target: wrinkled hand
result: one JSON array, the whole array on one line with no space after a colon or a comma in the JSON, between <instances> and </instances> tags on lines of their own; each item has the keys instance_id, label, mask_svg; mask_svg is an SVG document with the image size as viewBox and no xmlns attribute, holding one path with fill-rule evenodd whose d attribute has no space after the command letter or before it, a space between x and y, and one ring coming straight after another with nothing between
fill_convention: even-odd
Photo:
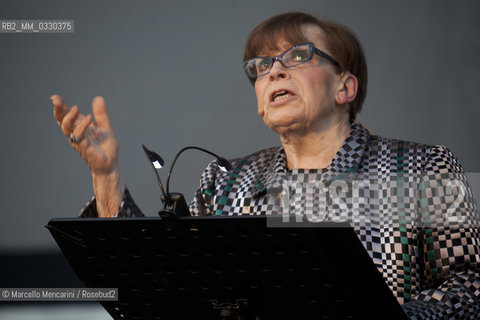
<instances>
[{"instance_id":1,"label":"wrinkled hand","mask_svg":"<svg viewBox=\"0 0 480 320\"><path fill-rule=\"evenodd\" d=\"M107 112L105 101L102 97L96 96L92 103L92 109L95 123L91 114L85 116L80 114L77 106L69 107L58 94L51 97L54 108L54 116L62 130L63 134L68 138L70 144L80 155L83 160L90 169L92 173L93 187L96 199L97 212L99 217L112 217L117 212L122 200L124 192L124 184L119 165L119 144L114 134ZM72 135L76 137L76 141L71 140Z\"/></svg>"},{"instance_id":2,"label":"wrinkled hand","mask_svg":"<svg viewBox=\"0 0 480 320\"><path fill-rule=\"evenodd\" d=\"M54 108L54 116L62 130L63 134L68 138L70 144L80 155L93 174L107 174L118 168L119 145L112 128L107 111L105 101L102 97L96 96L92 103L92 111L96 122L93 121L93 117L89 114L85 116L80 113L77 106L69 107L58 94L51 97ZM78 138L79 142L75 143L70 141L71 134Z\"/></svg>"}]
</instances>

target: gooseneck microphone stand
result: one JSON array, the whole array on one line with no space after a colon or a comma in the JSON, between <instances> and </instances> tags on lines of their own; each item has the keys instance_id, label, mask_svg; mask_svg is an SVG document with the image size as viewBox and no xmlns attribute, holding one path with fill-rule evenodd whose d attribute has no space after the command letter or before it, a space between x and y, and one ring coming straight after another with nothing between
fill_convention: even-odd
<instances>
[{"instance_id":1,"label":"gooseneck microphone stand","mask_svg":"<svg viewBox=\"0 0 480 320\"><path fill-rule=\"evenodd\" d=\"M169 187L171 175L175 164L180 155L185 151L189 149L195 149L204 152L213 156L216 158L217 165L221 171L227 172L232 169L231 163L226 159L212 152L202 148L194 146L188 146L183 148L176 154L168 173L166 187L166 193L158 173L158 170L163 167L164 163L163 159L159 155L142 144L142 147L154 170L162 195L161 199L164 204L164 208L158 212L161 218L169 218L181 216L190 216L190 212L188 206L182 193L171 193Z\"/></svg>"}]
</instances>

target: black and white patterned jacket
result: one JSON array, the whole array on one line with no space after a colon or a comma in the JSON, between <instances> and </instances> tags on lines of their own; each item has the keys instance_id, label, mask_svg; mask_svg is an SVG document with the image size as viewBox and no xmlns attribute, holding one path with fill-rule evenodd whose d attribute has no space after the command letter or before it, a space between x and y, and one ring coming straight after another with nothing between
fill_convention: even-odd
<instances>
[{"instance_id":1,"label":"black and white patterned jacket","mask_svg":"<svg viewBox=\"0 0 480 320\"><path fill-rule=\"evenodd\" d=\"M192 215L252 215L301 212L320 221L348 220L353 226L372 259L388 285L411 319L480 319L480 216L471 190L468 186L464 172L454 155L446 147L426 145L380 137L372 134L359 123L352 125L352 131L328 167L324 169L307 169L287 170L283 148L272 148L260 151L243 158L232 160L233 169L226 173L218 169L214 161L207 167L201 178L200 185L190 206ZM127 191L117 216L142 216ZM93 202L82 212L81 216L96 216L95 203Z\"/></svg>"}]
</instances>

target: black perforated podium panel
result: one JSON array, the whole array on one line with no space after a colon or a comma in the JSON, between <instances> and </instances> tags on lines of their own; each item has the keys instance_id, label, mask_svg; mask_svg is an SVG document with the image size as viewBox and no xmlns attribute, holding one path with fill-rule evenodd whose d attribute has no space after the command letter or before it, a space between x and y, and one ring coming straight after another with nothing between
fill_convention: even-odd
<instances>
[{"instance_id":1,"label":"black perforated podium panel","mask_svg":"<svg viewBox=\"0 0 480 320\"><path fill-rule=\"evenodd\" d=\"M404 313L352 229L346 225L303 228L267 228L265 216L214 217L182 217L170 220L155 218L83 219L52 219L47 226L80 279L88 287L106 287L119 288L119 302L101 302L114 319L254 319L288 320L301 319L406 319Z\"/></svg>"}]
</instances>

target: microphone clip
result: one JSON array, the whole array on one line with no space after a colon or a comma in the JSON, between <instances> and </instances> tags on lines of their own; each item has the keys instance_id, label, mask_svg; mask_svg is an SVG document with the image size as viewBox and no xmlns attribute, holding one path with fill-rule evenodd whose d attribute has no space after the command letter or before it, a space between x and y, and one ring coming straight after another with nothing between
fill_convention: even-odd
<instances>
[{"instance_id":1,"label":"microphone clip","mask_svg":"<svg viewBox=\"0 0 480 320\"><path fill-rule=\"evenodd\" d=\"M158 212L159 216L164 219L168 219L175 218L179 216L190 216L190 211L183 194L179 193L169 193L169 199L164 199L162 196L162 200L165 204L165 208Z\"/></svg>"}]
</instances>

